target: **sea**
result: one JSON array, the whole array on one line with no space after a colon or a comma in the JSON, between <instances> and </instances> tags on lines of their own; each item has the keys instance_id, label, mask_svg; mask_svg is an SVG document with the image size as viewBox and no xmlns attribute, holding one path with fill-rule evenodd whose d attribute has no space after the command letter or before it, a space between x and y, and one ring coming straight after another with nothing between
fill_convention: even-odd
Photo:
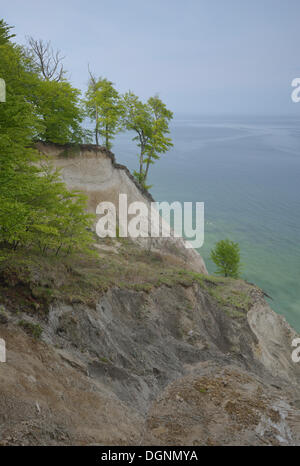
<instances>
[{"instance_id":1,"label":"sea","mask_svg":"<svg viewBox=\"0 0 300 466\"><path fill-rule=\"evenodd\" d=\"M261 287L270 297L268 301L273 310L283 315L294 329L300 333L300 137L300 116L202 116L196 115L176 115L171 124L171 135L174 147L151 167L149 182L152 186L150 192L157 201L180 201L205 202L205 231L204 244L199 250L206 263L209 273L215 273L216 269L210 258L210 252L217 241L227 238L239 243L241 252L242 278ZM128 132L117 135L113 148L117 161L128 166L131 171L138 168L138 148L132 140L134 134Z\"/></svg>"}]
</instances>

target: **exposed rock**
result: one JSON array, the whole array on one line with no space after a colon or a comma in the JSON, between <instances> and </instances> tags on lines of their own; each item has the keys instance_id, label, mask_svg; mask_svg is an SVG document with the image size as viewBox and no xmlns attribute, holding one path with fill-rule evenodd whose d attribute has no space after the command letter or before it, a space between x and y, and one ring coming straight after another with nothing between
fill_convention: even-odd
<instances>
[{"instance_id":1,"label":"exposed rock","mask_svg":"<svg viewBox=\"0 0 300 466\"><path fill-rule=\"evenodd\" d=\"M84 257L48 261L43 257L15 255L12 261L2 262L0 276L0 305L5 304L5 313L0 312L0 336L6 343L7 363L0 363L0 445L300 445L300 401L299 397L300 365L291 361L292 341L296 334L282 317L274 313L264 300L264 293L256 287L239 280L209 277L200 255L184 247L182 239L158 240L152 253L140 248L146 245L127 241L100 242L96 244L97 255L92 259ZM129 202L139 200L151 203L152 197L138 185L126 168L116 164L112 154L100 147L43 145L37 147L50 157L57 167L62 168L62 177L69 187L80 189L88 195L90 210L94 212L97 204L102 200L116 201L119 192L128 193Z\"/></svg>"},{"instance_id":2,"label":"exposed rock","mask_svg":"<svg viewBox=\"0 0 300 466\"><path fill-rule=\"evenodd\" d=\"M127 445L144 444L173 445L288 445L300 444L300 417L298 387L300 376L300 367L290 361L292 331L282 317L276 315L264 302L262 292L238 280L235 284L235 298L238 287L253 300L245 305L249 310L240 308L240 314L230 313L200 284L173 287L161 286L148 293L116 288L108 290L99 300L95 309L80 305L52 304L46 320L42 319L43 341L35 341L13 324L13 314L0 336L6 340L8 361L0 366L0 419L1 423L0 440L2 444L38 445L43 444L92 444Z\"/></svg>"},{"instance_id":3,"label":"exposed rock","mask_svg":"<svg viewBox=\"0 0 300 466\"><path fill-rule=\"evenodd\" d=\"M95 215L97 205L101 202L106 201L111 202L118 207L120 193L127 194L128 204L137 201L146 203L149 209L154 200L147 190L143 189L137 182L125 166L116 163L114 154L102 147L93 145L86 145L72 146L41 142L36 144L37 149L42 153L47 156L54 165L61 170L61 175L63 180L69 189L74 189L79 190L86 194L88 198L88 210ZM152 238L152 249L165 253L173 253L180 254L184 259L190 268L202 273L207 273L206 267L202 258L197 251L191 248L186 248L182 238L173 237L169 238ZM148 238L137 238L137 240L142 247L148 248Z\"/></svg>"},{"instance_id":4,"label":"exposed rock","mask_svg":"<svg viewBox=\"0 0 300 466\"><path fill-rule=\"evenodd\" d=\"M282 400L274 388L266 386L260 379L245 371L232 365L222 367L210 361L198 365L194 375L187 376L178 380L167 387L156 402L152 405L147 418L147 431L151 432L155 444L168 445L293 445L299 444L299 412L295 412L290 401Z\"/></svg>"}]
</instances>

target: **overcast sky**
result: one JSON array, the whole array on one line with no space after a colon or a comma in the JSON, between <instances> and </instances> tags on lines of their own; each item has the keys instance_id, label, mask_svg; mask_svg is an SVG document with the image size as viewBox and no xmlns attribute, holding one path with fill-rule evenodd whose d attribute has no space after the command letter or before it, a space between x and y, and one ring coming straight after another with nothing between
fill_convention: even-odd
<instances>
[{"instance_id":1,"label":"overcast sky","mask_svg":"<svg viewBox=\"0 0 300 466\"><path fill-rule=\"evenodd\" d=\"M241 114L300 114L300 103L296 104L291 101L291 80L300 76L299 38L300 34L300 0L50 0L7 0L1 2L1 15L10 25L14 25L18 42L24 42L26 35L49 40L67 56L65 62L72 82L75 86L85 89L88 77L87 68L89 63L95 74L104 76L113 81L121 92L130 89L142 98L147 98L157 92L173 111L206 114Z\"/></svg>"}]
</instances>

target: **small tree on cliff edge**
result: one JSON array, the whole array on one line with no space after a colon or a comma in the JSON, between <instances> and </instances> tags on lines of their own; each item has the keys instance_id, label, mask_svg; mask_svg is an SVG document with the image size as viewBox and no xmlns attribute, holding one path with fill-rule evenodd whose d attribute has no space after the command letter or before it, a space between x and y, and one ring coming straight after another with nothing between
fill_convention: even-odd
<instances>
[{"instance_id":1,"label":"small tree on cliff edge","mask_svg":"<svg viewBox=\"0 0 300 466\"><path fill-rule=\"evenodd\" d=\"M99 136L102 138L104 145L107 149L111 149L113 140L116 134L120 129L120 120L122 112L122 107L120 98L117 90L113 87L113 83L104 78L96 79L90 71L90 79L85 101L84 101L87 114L91 120L95 122L95 136L96 144L99 145Z\"/></svg>"},{"instance_id":2,"label":"small tree on cliff edge","mask_svg":"<svg viewBox=\"0 0 300 466\"><path fill-rule=\"evenodd\" d=\"M226 239L218 242L215 247L211 252L211 258L213 262L217 265L218 269L216 273L224 276L229 277L238 278L240 270L240 251L239 244L233 242L228 239Z\"/></svg>"},{"instance_id":3,"label":"small tree on cliff edge","mask_svg":"<svg viewBox=\"0 0 300 466\"><path fill-rule=\"evenodd\" d=\"M140 149L139 158L139 169L133 173L136 178L147 190L150 187L146 185L150 165L160 158L161 154L167 152L173 145L170 137L168 137L169 132L169 122L173 116L172 112L167 109L165 105L157 95L148 99L147 103L142 103L136 95L129 91L124 96L124 102L123 125L125 129L133 131L137 134L133 139L137 144Z\"/></svg>"},{"instance_id":4,"label":"small tree on cliff edge","mask_svg":"<svg viewBox=\"0 0 300 466\"><path fill-rule=\"evenodd\" d=\"M144 166L146 154L151 136L151 113L149 108L146 104L142 103L136 95L130 91L125 94L123 99L124 105L123 125L126 130L132 131L136 134L133 138L140 150L138 155L139 161L139 165L138 170L134 171L134 175L138 182L145 187L145 173Z\"/></svg>"},{"instance_id":5,"label":"small tree on cliff edge","mask_svg":"<svg viewBox=\"0 0 300 466\"><path fill-rule=\"evenodd\" d=\"M150 140L147 146L145 162L145 181L146 181L150 165L160 158L160 154L166 153L173 145L171 139L168 135L170 134L169 125L170 120L173 118L173 113L165 107L166 106L159 97L156 95L148 99L147 104L150 109L152 118L151 119L151 135Z\"/></svg>"}]
</instances>

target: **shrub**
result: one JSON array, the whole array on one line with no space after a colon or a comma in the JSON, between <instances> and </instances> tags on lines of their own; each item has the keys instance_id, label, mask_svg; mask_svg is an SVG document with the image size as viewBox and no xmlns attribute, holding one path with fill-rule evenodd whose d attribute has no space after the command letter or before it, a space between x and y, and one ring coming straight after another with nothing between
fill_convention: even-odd
<instances>
[{"instance_id":1,"label":"shrub","mask_svg":"<svg viewBox=\"0 0 300 466\"><path fill-rule=\"evenodd\" d=\"M223 276L228 277L238 278L240 271L240 251L239 244L233 242L228 239L226 239L218 242L215 247L211 252L211 259L216 265L218 269L216 273Z\"/></svg>"},{"instance_id":2,"label":"shrub","mask_svg":"<svg viewBox=\"0 0 300 466\"><path fill-rule=\"evenodd\" d=\"M35 339L40 339L41 336L43 331L40 325L39 324L35 324L25 320L20 320L18 324L22 327L27 334L31 336Z\"/></svg>"}]
</instances>

